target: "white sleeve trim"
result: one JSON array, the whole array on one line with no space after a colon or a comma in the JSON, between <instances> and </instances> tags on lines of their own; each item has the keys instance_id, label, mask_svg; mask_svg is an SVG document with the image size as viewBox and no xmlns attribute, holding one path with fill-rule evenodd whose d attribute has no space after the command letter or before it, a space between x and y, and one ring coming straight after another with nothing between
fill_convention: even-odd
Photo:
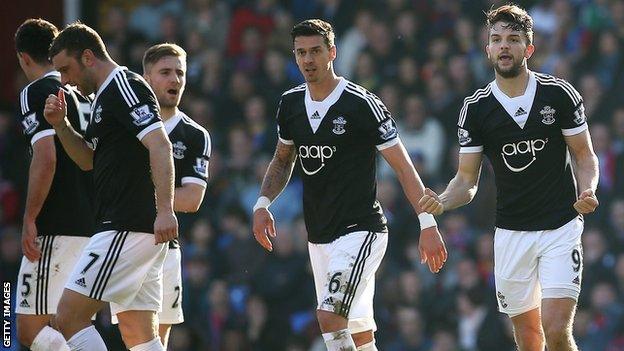
<instances>
[{"instance_id":1,"label":"white sleeve trim","mask_svg":"<svg viewBox=\"0 0 624 351\"><path fill-rule=\"evenodd\" d=\"M55 135L56 133L54 129L47 129L36 133L32 138L31 141L31 146L35 144L35 142L36 142L42 138L49 136Z\"/></svg>"},{"instance_id":2,"label":"white sleeve trim","mask_svg":"<svg viewBox=\"0 0 624 351\"><path fill-rule=\"evenodd\" d=\"M478 153L483 152L483 147L482 145L480 146L461 147L460 148L459 153Z\"/></svg>"},{"instance_id":3,"label":"white sleeve trim","mask_svg":"<svg viewBox=\"0 0 624 351\"><path fill-rule=\"evenodd\" d=\"M157 129L162 128L164 131L164 125L161 120L150 125L141 131L137 136L138 139L141 140L150 132Z\"/></svg>"},{"instance_id":4,"label":"white sleeve trim","mask_svg":"<svg viewBox=\"0 0 624 351\"><path fill-rule=\"evenodd\" d=\"M376 148L380 151L384 150L397 144L400 142L400 138L398 137L391 139L391 140L379 145L376 145Z\"/></svg>"},{"instance_id":5,"label":"white sleeve trim","mask_svg":"<svg viewBox=\"0 0 624 351\"><path fill-rule=\"evenodd\" d=\"M280 142L284 143L282 144L290 145L294 145L294 141L292 140L287 140L280 137L278 137Z\"/></svg>"},{"instance_id":6,"label":"white sleeve trim","mask_svg":"<svg viewBox=\"0 0 624 351\"><path fill-rule=\"evenodd\" d=\"M567 129L561 129L563 135L566 136L572 136L580 133L587 129L588 129L588 127L587 123L584 123L584 124L578 127Z\"/></svg>"},{"instance_id":7,"label":"white sleeve trim","mask_svg":"<svg viewBox=\"0 0 624 351\"><path fill-rule=\"evenodd\" d=\"M188 176L190 177L182 177L181 182L182 185L189 183L192 183L197 184L206 188L207 184L208 183L204 180L196 177L192 177Z\"/></svg>"}]
</instances>

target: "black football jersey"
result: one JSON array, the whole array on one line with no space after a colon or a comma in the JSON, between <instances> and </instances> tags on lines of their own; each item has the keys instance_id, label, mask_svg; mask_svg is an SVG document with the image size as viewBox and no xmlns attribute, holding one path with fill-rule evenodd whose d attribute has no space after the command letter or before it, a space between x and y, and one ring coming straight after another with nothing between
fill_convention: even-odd
<instances>
[{"instance_id":1,"label":"black football jersey","mask_svg":"<svg viewBox=\"0 0 624 351\"><path fill-rule=\"evenodd\" d=\"M208 178L208 164L211 153L211 140L208 132L184 113L180 111L177 114L164 122L165 129L172 144L175 173L175 187L177 188L189 183L194 183L206 187ZM177 239L170 241L169 248L178 248L179 244Z\"/></svg>"},{"instance_id":2,"label":"black football jersey","mask_svg":"<svg viewBox=\"0 0 624 351\"><path fill-rule=\"evenodd\" d=\"M577 196L576 182L573 173L570 156L564 137L574 135L584 131L587 127L582 98L569 82L555 77L530 71L528 86L524 95L516 98L510 98L503 94L494 81L467 97L460 112L458 127L458 137L462 152L484 152L493 166L497 191L496 227L519 231L549 230L558 228L578 215L573 206Z\"/></svg>"},{"instance_id":3,"label":"black football jersey","mask_svg":"<svg viewBox=\"0 0 624 351\"><path fill-rule=\"evenodd\" d=\"M304 216L310 243L328 243L345 234L356 231L387 231L385 218L380 204L376 199L376 152L399 143L396 125L391 115L379 98L362 87L343 78L331 94L321 102L312 101L305 83L282 94L277 114L278 135L281 142L295 146L298 160L302 170Z\"/></svg>"},{"instance_id":4,"label":"black football jersey","mask_svg":"<svg viewBox=\"0 0 624 351\"><path fill-rule=\"evenodd\" d=\"M130 231L152 233L156 215L155 192L151 174L149 153L146 147L141 143L141 139L150 132L163 126L159 113L159 108L155 95L147 83L141 76L121 66L113 70L99 89L92 105L91 118L87 129L86 140L94 152L93 168L95 192L96 232L111 230Z\"/></svg>"},{"instance_id":5,"label":"black football jersey","mask_svg":"<svg viewBox=\"0 0 624 351\"><path fill-rule=\"evenodd\" d=\"M46 99L51 94L56 95L61 87L64 91L67 105L67 117L73 128L79 133L84 134L88 123L90 108L89 100L83 97L72 88L62 86L59 72L53 71L25 86L20 95L20 123L23 128L23 132L30 143L32 153L32 146L43 137L54 135L54 140L56 152L56 166L53 181L49 192L36 221L39 236L59 235L76 236L92 236L94 227L92 197L93 184L91 172L84 172L76 165L66 153L52 126L44 119L43 112Z\"/></svg>"}]
</instances>

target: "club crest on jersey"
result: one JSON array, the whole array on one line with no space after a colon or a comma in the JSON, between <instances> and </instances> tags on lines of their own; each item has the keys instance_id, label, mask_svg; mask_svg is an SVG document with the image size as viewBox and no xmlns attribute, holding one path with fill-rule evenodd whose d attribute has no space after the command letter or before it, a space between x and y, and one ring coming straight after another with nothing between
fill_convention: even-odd
<instances>
[{"instance_id":1,"label":"club crest on jersey","mask_svg":"<svg viewBox=\"0 0 624 351\"><path fill-rule=\"evenodd\" d=\"M388 119L381 124L378 129L379 130L381 134L380 136L383 140L387 140L391 139L396 136L397 132L396 128L393 124L391 119Z\"/></svg>"},{"instance_id":2,"label":"club crest on jersey","mask_svg":"<svg viewBox=\"0 0 624 351\"><path fill-rule=\"evenodd\" d=\"M339 135L343 134L347 131L344 128L344 127L347 123L347 121L341 116L333 120L334 126L332 130L334 134Z\"/></svg>"},{"instance_id":3,"label":"club crest on jersey","mask_svg":"<svg viewBox=\"0 0 624 351\"><path fill-rule=\"evenodd\" d=\"M187 148L181 141L178 141L172 144L173 152L173 157L177 159L183 159L184 157L184 152L185 152Z\"/></svg>"},{"instance_id":4,"label":"club crest on jersey","mask_svg":"<svg viewBox=\"0 0 624 351\"><path fill-rule=\"evenodd\" d=\"M194 167L193 166L194 170L197 174L207 178L208 174L208 163L206 159L199 157L200 158L196 158L196 163Z\"/></svg>"},{"instance_id":5,"label":"club crest on jersey","mask_svg":"<svg viewBox=\"0 0 624 351\"><path fill-rule=\"evenodd\" d=\"M148 106L149 105L143 105L133 109L130 113L134 120L133 123L138 126L141 126L146 124L150 122L154 116L154 115L150 110Z\"/></svg>"},{"instance_id":6,"label":"club crest on jersey","mask_svg":"<svg viewBox=\"0 0 624 351\"><path fill-rule=\"evenodd\" d=\"M101 122L101 117L102 109L101 105L98 105L94 112L93 119L95 122L96 123L97 123Z\"/></svg>"},{"instance_id":7,"label":"club crest on jersey","mask_svg":"<svg viewBox=\"0 0 624 351\"><path fill-rule=\"evenodd\" d=\"M556 111L555 109L554 109L550 106L546 106L539 112L542 116L542 123L549 125L553 124L555 121L554 115Z\"/></svg>"},{"instance_id":8,"label":"club crest on jersey","mask_svg":"<svg viewBox=\"0 0 624 351\"><path fill-rule=\"evenodd\" d=\"M91 142L85 140L87 144L92 150L96 150L99 139L96 137L95 137L91 139Z\"/></svg>"},{"instance_id":9,"label":"club crest on jersey","mask_svg":"<svg viewBox=\"0 0 624 351\"><path fill-rule=\"evenodd\" d=\"M584 111L584 107L582 104L575 110L574 114L574 118L575 117L573 121L578 125L581 125L586 121L586 117Z\"/></svg>"},{"instance_id":10,"label":"club crest on jersey","mask_svg":"<svg viewBox=\"0 0 624 351\"><path fill-rule=\"evenodd\" d=\"M460 128L458 128L458 134L459 144L463 146L471 142L472 140L470 136L469 137L469 133L467 130Z\"/></svg>"},{"instance_id":11,"label":"club crest on jersey","mask_svg":"<svg viewBox=\"0 0 624 351\"><path fill-rule=\"evenodd\" d=\"M23 118L25 119L22 120L22 125L24 129L24 134L31 134L36 130L39 125L39 121L37 121L35 112Z\"/></svg>"}]
</instances>

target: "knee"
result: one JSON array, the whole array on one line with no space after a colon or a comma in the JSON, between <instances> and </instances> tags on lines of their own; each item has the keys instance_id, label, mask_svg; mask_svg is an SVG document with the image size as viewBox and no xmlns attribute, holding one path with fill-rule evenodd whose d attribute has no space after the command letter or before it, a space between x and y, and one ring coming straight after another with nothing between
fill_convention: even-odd
<instances>
[{"instance_id":1,"label":"knee","mask_svg":"<svg viewBox=\"0 0 624 351\"><path fill-rule=\"evenodd\" d=\"M19 342L23 345L29 348L32 344L33 341L36 336L36 333L26 324L22 323L21 324L19 319L18 318L17 325L17 337Z\"/></svg>"},{"instance_id":2,"label":"knee","mask_svg":"<svg viewBox=\"0 0 624 351\"><path fill-rule=\"evenodd\" d=\"M156 326L154 321L134 320L123 319L119 318L119 330L124 342L127 346L131 346L147 342L155 338L159 337Z\"/></svg>"},{"instance_id":3,"label":"knee","mask_svg":"<svg viewBox=\"0 0 624 351\"><path fill-rule=\"evenodd\" d=\"M530 323L519 325L514 326L514 329L516 336L523 340L544 339L544 332L541 326L542 325Z\"/></svg>"},{"instance_id":4,"label":"knee","mask_svg":"<svg viewBox=\"0 0 624 351\"><path fill-rule=\"evenodd\" d=\"M556 343L562 340L565 340L569 337L571 337L572 331L571 324L564 320L551 320L549 321L544 321L544 331L546 340L548 344Z\"/></svg>"},{"instance_id":5,"label":"knee","mask_svg":"<svg viewBox=\"0 0 624 351\"><path fill-rule=\"evenodd\" d=\"M330 312L321 310L317 310L317 319L322 332L328 332L340 330L347 328L348 322L346 318L337 314Z\"/></svg>"}]
</instances>

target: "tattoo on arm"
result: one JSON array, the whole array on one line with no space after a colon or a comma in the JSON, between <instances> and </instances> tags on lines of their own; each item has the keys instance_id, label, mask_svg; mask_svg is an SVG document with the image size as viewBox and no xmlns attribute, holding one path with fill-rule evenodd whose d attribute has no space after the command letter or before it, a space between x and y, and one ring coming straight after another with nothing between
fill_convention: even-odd
<instances>
[{"instance_id":1,"label":"tattoo on arm","mask_svg":"<svg viewBox=\"0 0 624 351\"><path fill-rule=\"evenodd\" d=\"M265 196L272 200L273 200L282 192L289 180L293 169L296 157L295 149L295 145L287 145L280 142L277 146L274 156L269 165L264 178L263 181L260 193L261 196Z\"/></svg>"}]
</instances>

